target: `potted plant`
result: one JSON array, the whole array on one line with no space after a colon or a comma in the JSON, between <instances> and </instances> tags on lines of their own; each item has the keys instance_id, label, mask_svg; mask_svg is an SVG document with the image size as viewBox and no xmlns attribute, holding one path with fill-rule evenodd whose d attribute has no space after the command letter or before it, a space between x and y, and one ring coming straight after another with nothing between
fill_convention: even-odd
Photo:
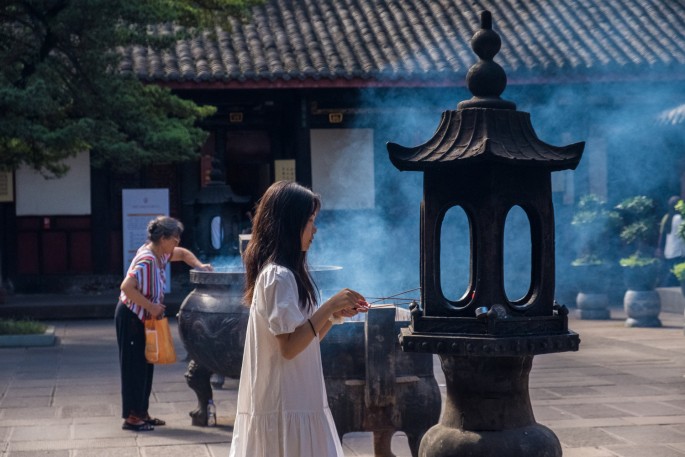
<instances>
[{"instance_id":1,"label":"potted plant","mask_svg":"<svg viewBox=\"0 0 685 457\"><path fill-rule=\"evenodd\" d=\"M624 298L624 308L628 317L625 326L634 327L657 327L662 325L658 317L661 308L659 296L655 289L659 272L659 259L654 256L655 247L658 235L658 227L659 223L654 200L648 197L640 195L626 199L614 207L615 212L614 221L617 227L619 236L627 255L620 259L619 263L623 269L624 283L627 289Z\"/></svg>"},{"instance_id":2,"label":"potted plant","mask_svg":"<svg viewBox=\"0 0 685 457\"><path fill-rule=\"evenodd\" d=\"M582 319L610 319L609 303L606 280L609 270L609 247L611 238L610 225L611 212L605 201L595 194L585 194L579 201L574 213L571 223L574 229L575 239L577 243L578 257L571 263L574 280L578 290L576 297L576 316Z\"/></svg>"},{"instance_id":3,"label":"potted plant","mask_svg":"<svg viewBox=\"0 0 685 457\"><path fill-rule=\"evenodd\" d=\"M678 280L680 282L682 294L685 295L685 262L681 262L673 266L671 270L674 275Z\"/></svg>"}]
</instances>

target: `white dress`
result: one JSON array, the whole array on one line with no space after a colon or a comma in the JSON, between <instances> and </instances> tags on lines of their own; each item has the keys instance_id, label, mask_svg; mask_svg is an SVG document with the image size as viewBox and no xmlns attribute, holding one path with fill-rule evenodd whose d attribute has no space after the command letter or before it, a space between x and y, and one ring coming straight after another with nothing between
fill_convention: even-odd
<instances>
[{"instance_id":1,"label":"white dress","mask_svg":"<svg viewBox=\"0 0 685 457\"><path fill-rule=\"evenodd\" d=\"M269 263L257 277L248 323L239 387L236 418L229 457L345 457L328 404L322 369L319 338L315 338L301 353L291 360L287 360L281 355L275 335L290 333L305 322L309 316L299 305L297 285L293 272L284 267Z\"/></svg>"}]
</instances>

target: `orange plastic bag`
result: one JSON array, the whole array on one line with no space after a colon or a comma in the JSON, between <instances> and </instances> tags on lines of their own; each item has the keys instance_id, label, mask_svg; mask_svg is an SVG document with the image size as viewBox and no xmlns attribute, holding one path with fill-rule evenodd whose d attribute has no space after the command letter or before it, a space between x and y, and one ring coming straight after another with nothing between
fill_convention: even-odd
<instances>
[{"instance_id":1,"label":"orange plastic bag","mask_svg":"<svg viewBox=\"0 0 685 457\"><path fill-rule=\"evenodd\" d=\"M176 362L176 355L172 336L170 330L167 317L159 319L145 319L145 332L146 338L145 355L147 362L155 364L170 364Z\"/></svg>"}]
</instances>

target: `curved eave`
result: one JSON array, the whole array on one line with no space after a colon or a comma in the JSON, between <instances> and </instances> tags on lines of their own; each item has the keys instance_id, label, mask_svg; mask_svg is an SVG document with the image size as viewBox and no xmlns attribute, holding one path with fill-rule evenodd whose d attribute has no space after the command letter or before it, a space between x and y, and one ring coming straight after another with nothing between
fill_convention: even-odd
<instances>
[{"instance_id":1,"label":"curved eave","mask_svg":"<svg viewBox=\"0 0 685 457\"><path fill-rule=\"evenodd\" d=\"M371 72L363 75L295 72L291 74L266 73L262 74L249 73L233 74L224 73L199 75L195 73L183 76L180 72L156 73L134 72L122 68L122 74L134 76L144 83L160 85L175 90L243 90L266 89L292 89L398 87L402 88L425 87L462 87L466 85L465 80L466 70L418 73L397 73ZM507 86L534 85L595 84L603 82L668 82L685 81L685 68L673 68L671 72L664 69L635 68L630 71L618 71L606 68L592 69L573 69L566 71L548 72L522 69L514 70L507 74Z\"/></svg>"},{"instance_id":2,"label":"curved eave","mask_svg":"<svg viewBox=\"0 0 685 457\"><path fill-rule=\"evenodd\" d=\"M402 154L401 150L411 150L411 148L405 148L394 143L388 143L387 147L390 154L390 159L394 166L401 171L423 171L441 168L458 167L470 166L485 162L506 164L514 166L522 166L546 168L551 171L559 171L571 169L575 169L578 165L585 143L579 142L560 149L568 153L569 156L579 156L576 158L560 159L552 161L544 161L527 158L514 157L510 158L504 158L488 152L472 157L455 161L447 162L443 161L421 162L405 161L392 154Z\"/></svg>"},{"instance_id":3,"label":"curved eave","mask_svg":"<svg viewBox=\"0 0 685 457\"><path fill-rule=\"evenodd\" d=\"M584 151L584 142L577 143L562 147L552 146L538 139L532 127L528 113L511 110L475 108L443 112L440 124L433 137L424 144L414 147L406 147L393 143L387 145L391 161L399 170L416 171L452 166L464 166L486 161L547 168L553 171L576 168Z\"/></svg>"},{"instance_id":4,"label":"curved eave","mask_svg":"<svg viewBox=\"0 0 685 457\"><path fill-rule=\"evenodd\" d=\"M657 123L661 125L677 125L685 123L685 103L675 108L667 110L660 114L657 119Z\"/></svg>"}]
</instances>

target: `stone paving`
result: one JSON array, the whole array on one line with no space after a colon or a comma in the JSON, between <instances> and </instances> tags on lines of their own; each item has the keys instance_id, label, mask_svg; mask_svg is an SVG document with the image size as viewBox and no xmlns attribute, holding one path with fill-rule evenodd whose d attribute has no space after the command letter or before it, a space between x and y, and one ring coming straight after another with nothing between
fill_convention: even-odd
<instances>
[{"instance_id":1,"label":"stone paving","mask_svg":"<svg viewBox=\"0 0 685 457\"><path fill-rule=\"evenodd\" d=\"M0 348L0 457L84 457L227 456L231 439L231 425L234 418L237 382L229 379L222 389L214 391L220 424L212 428L191 426L188 413L196 404L195 396L184 380L185 363L156 367L151 413L166 420L168 425L151 432L138 433L121 430L117 354L113 321L109 319L86 320L53 321L59 343L53 347L33 348ZM564 457L685 457L685 342L682 313L662 312L660 316L665 326L658 328L625 328L623 310L611 309L612 319L603 321L578 320L571 317L570 328L581 335L581 351L536 356L530 378L530 393L537 421L551 428L561 440ZM372 434L353 433L345 436L343 442L346 456L372 456ZM394 436L393 449L397 457L410 457L406 437L399 433ZM436 358L435 371L439 383L444 390L444 378ZM179 360L183 360L185 352L176 333Z\"/></svg>"}]
</instances>

